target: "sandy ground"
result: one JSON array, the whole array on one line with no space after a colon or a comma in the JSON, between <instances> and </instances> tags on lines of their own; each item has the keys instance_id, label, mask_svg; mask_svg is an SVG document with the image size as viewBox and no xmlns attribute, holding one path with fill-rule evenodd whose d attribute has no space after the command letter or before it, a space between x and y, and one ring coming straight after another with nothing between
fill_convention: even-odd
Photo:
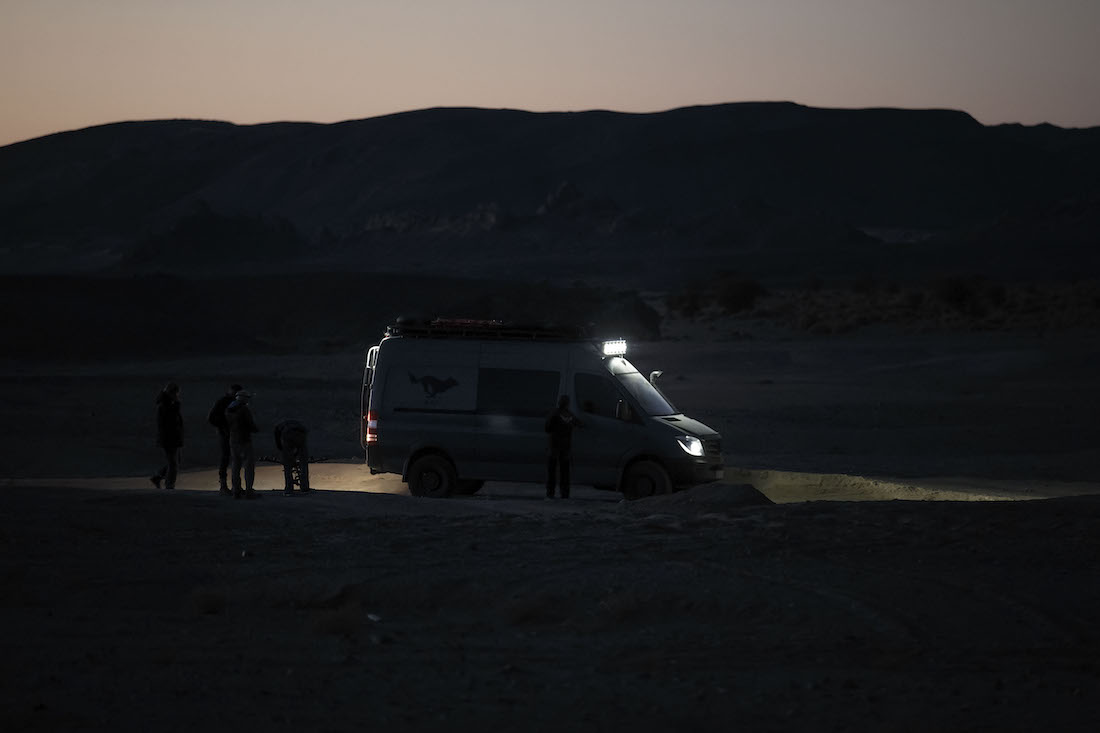
<instances>
[{"instance_id":1,"label":"sandy ground","mask_svg":"<svg viewBox=\"0 0 1100 733\"><path fill-rule=\"evenodd\" d=\"M868 337L677 342L641 345L631 357L641 369L665 368L666 391L681 408L723 430L727 467L725 482L636 502L580 486L570 501L543 502L537 485L488 484L477 496L441 501L412 498L395 476L370 476L358 458L355 427L361 354L83 364L7 364L0 371L5 429L0 512L0 710L4 730L362 729L451 730L485 726L538 730L1093 730L1100 711L1098 532L1096 339L1078 336ZM260 467L260 501L233 501L216 494L210 437L200 421L228 375L253 387L261 426L286 413L313 426L313 454L331 459L313 466L313 494L284 498L278 466ZM157 460L149 434L155 390L169 377L181 381L190 438L177 491L155 491L145 478Z\"/></svg>"}]
</instances>

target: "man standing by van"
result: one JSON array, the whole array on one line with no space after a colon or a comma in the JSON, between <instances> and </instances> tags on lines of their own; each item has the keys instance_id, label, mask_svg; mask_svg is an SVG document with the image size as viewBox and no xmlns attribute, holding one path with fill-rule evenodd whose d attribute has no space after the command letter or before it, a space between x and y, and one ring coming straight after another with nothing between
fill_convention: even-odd
<instances>
[{"instance_id":1,"label":"man standing by van","mask_svg":"<svg viewBox=\"0 0 1100 733\"><path fill-rule=\"evenodd\" d=\"M569 395L563 395L559 398L557 407L550 413L545 422L545 430L548 434L549 440L546 492L547 499L554 499L556 482L560 490L561 498L568 499L570 491L570 468L572 437L573 428L584 426L569 409Z\"/></svg>"}]
</instances>

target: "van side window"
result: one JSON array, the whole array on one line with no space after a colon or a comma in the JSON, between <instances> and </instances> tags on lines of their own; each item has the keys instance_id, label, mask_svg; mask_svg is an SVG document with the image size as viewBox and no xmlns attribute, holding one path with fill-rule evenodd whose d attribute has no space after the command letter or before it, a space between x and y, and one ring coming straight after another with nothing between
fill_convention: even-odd
<instances>
[{"instance_id":1,"label":"van side window","mask_svg":"<svg viewBox=\"0 0 1100 733\"><path fill-rule=\"evenodd\" d=\"M560 382L560 372L554 371L482 368L479 370L477 406L478 412L483 413L543 417L556 406Z\"/></svg>"},{"instance_id":2,"label":"van side window","mask_svg":"<svg viewBox=\"0 0 1100 733\"><path fill-rule=\"evenodd\" d=\"M581 412L611 418L615 417L616 406L622 395L616 383L612 380L602 376L587 374L577 374L575 380L576 384L574 405Z\"/></svg>"}]
</instances>

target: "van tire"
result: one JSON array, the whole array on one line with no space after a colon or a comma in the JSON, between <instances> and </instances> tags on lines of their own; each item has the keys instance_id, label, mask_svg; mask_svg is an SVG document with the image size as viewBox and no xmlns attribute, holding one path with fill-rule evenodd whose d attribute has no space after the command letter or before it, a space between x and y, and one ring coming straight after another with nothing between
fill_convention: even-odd
<instances>
[{"instance_id":1,"label":"van tire","mask_svg":"<svg viewBox=\"0 0 1100 733\"><path fill-rule=\"evenodd\" d=\"M446 498L457 491L458 483L457 475L453 466L445 457L435 454L430 454L418 458L411 466L408 473L408 484L410 492L413 496L437 498Z\"/></svg>"},{"instance_id":2,"label":"van tire","mask_svg":"<svg viewBox=\"0 0 1100 733\"><path fill-rule=\"evenodd\" d=\"M623 476L621 489L625 499L637 499L660 494L666 494L672 492L672 482L666 470L659 464L654 461L642 460L629 466Z\"/></svg>"},{"instance_id":3,"label":"van tire","mask_svg":"<svg viewBox=\"0 0 1100 733\"><path fill-rule=\"evenodd\" d=\"M484 480L460 479L457 484L456 493L463 495L472 495L476 493L484 486Z\"/></svg>"}]
</instances>

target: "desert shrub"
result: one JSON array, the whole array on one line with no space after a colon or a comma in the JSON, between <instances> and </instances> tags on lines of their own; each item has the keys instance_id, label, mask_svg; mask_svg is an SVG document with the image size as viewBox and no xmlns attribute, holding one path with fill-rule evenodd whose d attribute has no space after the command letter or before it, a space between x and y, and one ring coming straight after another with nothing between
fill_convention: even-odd
<instances>
[{"instance_id":1,"label":"desert shrub","mask_svg":"<svg viewBox=\"0 0 1100 733\"><path fill-rule=\"evenodd\" d=\"M956 312L977 315L983 310L981 300L982 284L979 278L968 276L953 276L937 279L932 286L932 292L937 300Z\"/></svg>"},{"instance_id":2,"label":"desert shrub","mask_svg":"<svg viewBox=\"0 0 1100 733\"><path fill-rule=\"evenodd\" d=\"M823 287L823 282L819 277L811 276L802 281L799 287L800 290L808 292L819 292Z\"/></svg>"},{"instance_id":3,"label":"desert shrub","mask_svg":"<svg viewBox=\"0 0 1100 733\"><path fill-rule=\"evenodd\" d=\"M670 295L666 298L666 305L669 311L678 313L686 318L692 319L698 316L705 306L705 300L703 295L698 289L690 289L684 292Z\"/></svg>"},{"instance_id":4,"label":"desert shrub","mask_svg":"<svg viewBox=\"0 0 1100 733\"><path fill-rule=\"evenodd\" d=\"M925 302L925 293L920 290L911 290L906 293L903 298L902 301L903 306L911 310L917 310L921 309Z\"/></svg>"},{"instance_id":5,"label":"desert shrub","mask_svg":"<svg viewBox=\"0 0 1100 733\"><path fill-rule=\"evenodd\" d=\"M985 299L991 305L997 308L1003 307L1008 299L1008 293L1006 287L1001 283L988 283L985 288Z\"/></svg>"},{"instance_id":6,"label":"desert shrub","mask_svg":"<svg viewBox=\"0 0 1100 733\"><path fill-rule=\"evenodd\" d=\"M715 300L719 307L728 313L736 313L751 309L755 304L758 298L767 293L760 283L753 279L730 275L722 275L716 285Z\"/></svg>"},{"instance_id":7,"label":"desert shrub","mask_svg":"<svg viewBox=\"0 0 1100 733\"><path fill-rule=\"evenodd\" d=\"M852 282L849 289L854 293L862 295L874 295L878 293L881 287L877 280L871 275L866 274L859 277Z\"/></svg>"}]
</instances>

